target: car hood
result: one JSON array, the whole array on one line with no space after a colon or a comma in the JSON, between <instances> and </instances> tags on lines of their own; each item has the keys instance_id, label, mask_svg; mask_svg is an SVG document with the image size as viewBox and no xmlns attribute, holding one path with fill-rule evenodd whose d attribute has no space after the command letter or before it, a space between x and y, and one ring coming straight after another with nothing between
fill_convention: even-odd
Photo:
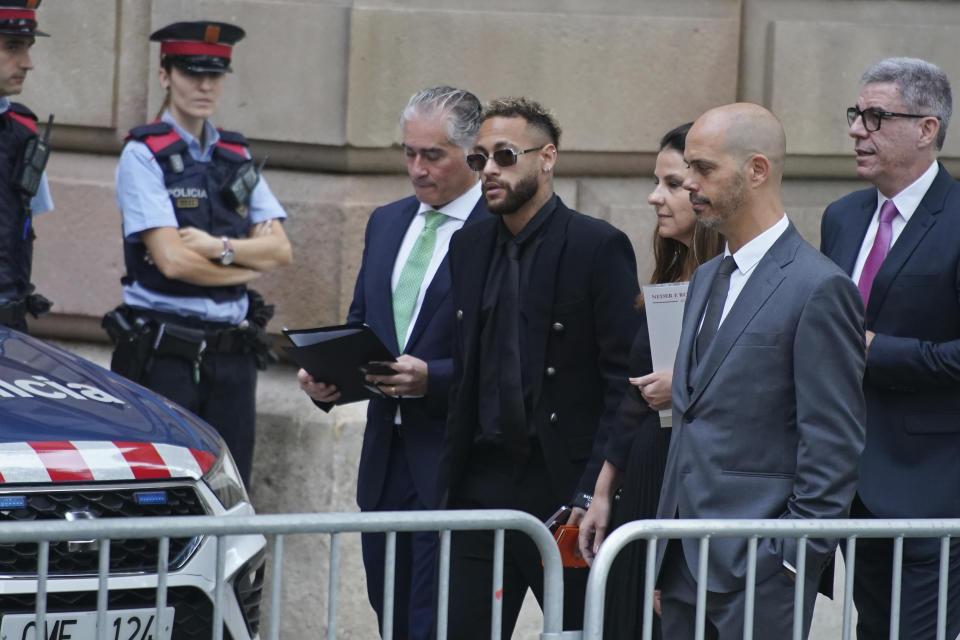
<instances>
[{"instance_id":1,"label":"car hood","mask_svg":"<svg viewBox=\"0 0 960 640\"><path fill-rule=\"evenodd\" d=\"M0 327L0 474L3 482L31 482L43 479L41 471L46 471L50 481L74 481L129 478L134 479L164 477L199 477L212 465L222 446L220 437L210 426L177 405L87 360L30 336Z\"/></svg>"}]
</instances>

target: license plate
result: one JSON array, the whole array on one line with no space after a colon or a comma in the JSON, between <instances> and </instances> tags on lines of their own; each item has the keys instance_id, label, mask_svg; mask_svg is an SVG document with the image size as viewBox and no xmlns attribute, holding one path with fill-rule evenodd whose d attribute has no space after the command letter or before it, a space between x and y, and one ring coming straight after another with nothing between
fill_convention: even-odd
<instances>
[{"instance_id":1,"label":"license plate","mask_svg":"<svg viewBox=\"0 0 960 640\"><path fill-rule=\"evenodd\" d=\"M97 612L48 612L45 619L46 627L43 635L37 636L34 614L4 614L0 620L0 640L97 640ZM167 607L162 611L159 631L156 622L156 608L108 611L106 616L108 631L106 636L98 636L110 640L170 640L174 618L174 607Z\"/></svg>"}]
</instances>

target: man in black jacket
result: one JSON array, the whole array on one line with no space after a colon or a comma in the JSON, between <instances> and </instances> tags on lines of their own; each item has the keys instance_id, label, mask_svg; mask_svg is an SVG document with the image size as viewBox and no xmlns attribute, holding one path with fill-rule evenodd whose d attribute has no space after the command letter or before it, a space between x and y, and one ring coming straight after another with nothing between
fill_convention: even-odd
<instances>
[{"instance_id":1,"label":"man in black jacket","mask_svg":"<svg viewBox=\"0 0 960 640\"><path fill-rule=\"evenodd\" d=\"M553 192L552 175L557 160L560 130L552 115L533 101L522 98L495 101L486 107L476 145L466 161L480 173L485 204L495 218L464 228L453 237L450 250L453 302L456 313L453 384L445 450L449 508L509 508L523 510L544 521L561 505L572 505L571 525L583 517L599 468L588 464L595 441L599 447L627 385L628 356L639 318L632 305L638 290L635 257L627 236L607 223L570 210ZM491 532L466 532L453 535L451 561L449 635L456 638L489 638L493 541ZM544 576L538 552L526 536L506 534L502 634L509 638L528 586L542 601ZM565 628L581 628L586 570L569 568L565 573Z\"/></svg>"}]
</instances>

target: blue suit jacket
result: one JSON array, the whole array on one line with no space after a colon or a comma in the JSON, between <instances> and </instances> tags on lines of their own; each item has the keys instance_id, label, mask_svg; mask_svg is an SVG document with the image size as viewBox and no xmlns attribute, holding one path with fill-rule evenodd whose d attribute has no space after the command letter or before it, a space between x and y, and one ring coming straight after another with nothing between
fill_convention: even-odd
<instances>
[{"instance_id":1,"label":"blue suit jacket","mask_svg":"<svg viewBox=\"0 0 960 640\"><path fill-rule=\"evenodd\" d=\"M878 271L866 310L865 327L877 334L868 353L864 386L867 408L867 438L861 466L860 497L870 511L880 517L960 517L960 311L960 185L940 165L937 176ZM821 249L848 274L852 272L867 228L878 203L877 189L872 188L853 193L829 205L822 218Z\"/></svg>"},{"instance_id":2,"label":"blue suit jacket","mask_svg":"<svg viewBox=\"0 0 960 640\"><path fill-rule=\"evenodd\" d=\"M375 398L370 400L358 474L357 502L361 509L374 509L382 492L385 474L396 431L394 425L398 402L404 425L403 443L415 488L424 504L431 508L437 505L439 497L438 473L452 374L453 316L448 258L445 257L430 284L404 352L428 362L428 392L423 398ZM419 202L412 196L376 209L371 215L366 228L364 252L348 317L348 322L366 322L395 355L399 355L393 316L391 278L396 258L409 224L418 211ZM489 216L481 198L466 221L465 227Z\"/></svg>"}]
</instances>

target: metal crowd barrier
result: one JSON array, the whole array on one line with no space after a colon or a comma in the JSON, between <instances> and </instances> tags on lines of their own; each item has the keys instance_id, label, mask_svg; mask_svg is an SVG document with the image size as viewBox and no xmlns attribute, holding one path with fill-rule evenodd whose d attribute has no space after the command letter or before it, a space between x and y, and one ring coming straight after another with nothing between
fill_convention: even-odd
<instances>
[{"instance_id":1,"label":"metal crowd barrier","mask_svg":"<svg viewBox=\"0 0 960 640\"><path fill-rule=\"evenodd\" d=\"M502 601L494 595L503 588L504 530L516 530L531 537L544 560L543 640L570 638L571 634L562 632L563 609L563 574L560 554L553 536L539 520L523 512L507 510L459 510L447 511L341 513L239 516L194 516L66 521L7 522L0 529L0 543L38 542L38 584L35 616L37 629L45 629L49 549L50 542L83 539L100 540L97 608L99 632L102 638L110 637L106 627L109 539L134 538L160 539L155 620L166 606L169 547L169 539L202 535L217 539L216 585L214 595L212 639L222 640L222 623L225 546L219 543L223 536L254 534L271 535L272 569L269 596L270 623L266 639L276 640L279 636L282 566L284 536L290 534L330 533L331 537L328 601L327 639L334 640L337 627L337 589L339 578L339 538L342 533L386 533L384 604L382 638L392 639L393 623L394 562L397 532L439 531L440 539L437 639L446 640L451 531L494 530L494 550L492 636L494 640L500 637Z\"/></svg>"},{"instance_id":2,"label":"metal crowd barrier","mask_svg":"<svg viewBox=\"0 0 960 640\"><path fill-rule=\"evenodd\" d=\"M699 563L697 571L696 640L703 640L705 631L707 563L710 539L715 538L746 538L748 542L748 564L744 640L752 640L758 539L763 538L798 538L797 574L804 575L806 565L806 546L808 538L834 538L844 540L846 544L842 634L843 640L850 640L852 623L852 594L856 563L856 542L858 538L888 538L893 540L894 568L892 583L890 639L899 639L899 607L902 575L903 543L905 538L939 538L941 542L937 628L937 640L946 640L946 605L950 538L960 536L960 519L780 520L642 520L621 525L605 539L593 562L587 582L583 640L600 640L603 636L603 619L607 577L618 554L628 543L642 539L649 541L647 546L642 639L652 640L654 576L657 540L697 538L699 542ZM796 580L793 611L801 611L804 592L804 580ZM802 616L794 615L793 640L802 638Z\"/></svg>"}]
</instances>

